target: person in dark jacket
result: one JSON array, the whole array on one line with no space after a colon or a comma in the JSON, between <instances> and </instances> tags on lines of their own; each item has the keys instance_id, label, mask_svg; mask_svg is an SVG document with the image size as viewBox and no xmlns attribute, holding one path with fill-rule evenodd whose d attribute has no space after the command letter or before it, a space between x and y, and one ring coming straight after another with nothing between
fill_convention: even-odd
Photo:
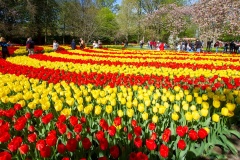
<instances>
[{"instance_id":1,"label":"person in dark jacket","mask_svg":"<svg viewBox=\"0 0 240 160\"><path fill-rule=\"evenodd\" d=\"M74 38L71 43L71 47L73 51L74 50L76 49L76 45L75 40Z\"/></svg>"},{"instance_id":2,"label":"person in dark jacket","mask_svg":"<svg viewBox=\"0 0 240 160\"><path fill-rule=\"evenodd\" d=\"M200 54L202 46L201 40L200 42L197 38L197 40L195 44L196 48L196 52L199 52Z\"/></svg>"},{"instance_id":3,"label":"person in dark jacket","mask_svg":"<svg viewBox=\"0 0 240 160\"><path fill-rule=\"evenodd\" d=\"M4 37L1 37L0 40L0 45L2 48L2 58L5 59L8 57L10 57L9 51L8 50L8 46L10 46L10 42L6 43L6 41Z\"/></svg>"}]
</instances>

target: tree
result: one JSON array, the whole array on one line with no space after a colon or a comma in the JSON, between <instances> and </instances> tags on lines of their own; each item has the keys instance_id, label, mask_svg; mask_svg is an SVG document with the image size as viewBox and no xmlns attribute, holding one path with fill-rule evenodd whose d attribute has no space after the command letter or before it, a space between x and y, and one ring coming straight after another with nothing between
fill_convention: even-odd
<instances>
[{"instance_id":1,"label":"tree","mask_svg":"<svg viewBox=\"0 0 240 160\"><path fill-rule=\"evenodd\" d=\"M119 27L119 34L124 36L124 38L128 41L129 36L131 35L135 35L138 30L138 16L137 9L138 11L137 4L137 0L123 0L119 11L117 15L117 20Z\"/></svg>"},{"instance_id":2,"label":"tree","mask_svg":"<svg viewBox=\"0 0 240 160\"><path fill-rule=\"evenodd\" d=\"M174 3L171 4L166 4L160 5L158 10L156 10L153 14L149 14L144 20L144 23L149 25L147 25L147 26L152 29L155 30L154 34L165 36L164 35L175 37L178 36L181 32L185 31L189 25L192 12L192 11L191 7L187 6L184 6Z\"/></svg>"},{"instance_id":3,"label":"tree","mask_svg":"<svg viewBox=\"0 0 240 160\"><path fill-rule=\"evenodd\" d=\"M217 38L223 34L227 33L233 35L238 35L240 32L239 20L240 10L239 11L240 5L240 1L238 0L224 0L226 1L218 0L210 0L212 1L204 0L200 0L199 2L194 5L193 19L198 25L200 33L202 37Z\"/></svg>"},{"instance_id":4,"label":"tree","mask_svg":"<svg viewBox=\"0 0 240 160\"><path fill-rule=\"evenodd\" d=\"M116 19L116 15L108 8L102 8L97 12L96 17L97 24L95 33L92 35L95 37L98 39L99 39L110 42L114 41L116 35L118 31L118 25Z\"/></svg>"}]
</instances>

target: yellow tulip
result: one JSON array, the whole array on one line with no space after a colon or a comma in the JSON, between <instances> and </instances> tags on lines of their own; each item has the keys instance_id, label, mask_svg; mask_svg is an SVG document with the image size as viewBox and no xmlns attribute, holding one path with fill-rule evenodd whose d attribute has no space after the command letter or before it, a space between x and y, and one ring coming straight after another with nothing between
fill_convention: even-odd
<instances>
[{"instance_id":1,"label":"yellow tulip","mask_svg":"<svg viewBox=\"0 0 240 160\"><path fill-rule=\"evenodd\" d=\"M200 110L202 116L206 117L208 114L208 109L204 109L204 108Z\"/></svg>"},{"instance_id":2,"label":"yellow tulip","mask_svg":"<svg viewBox=\"0 0 240 160\"><path fill-rule=\"evenodd\" d=\"M132 109L127 109L127 115L130 119L134 114L134 110Z\"/></svg>"},{"instance_id":3,"label":"yellow tulip","mask_svg":"<svg viewBox=\"0 0 240 160\"><path fill-rule=\"evenodd\" d=\"M192 118L195 120L199 120L200 116L198 110L197 112L196 110L192 112Z\"/></svg>"},{"instance_id":4,"label":"yellow tulip","mask_svg":"<svg viewBox=\"0 0 240 160\"><path fill-rule=\"evenodd\" d=\"M86 102L90 102L91 100L91 96L86 96L88 97L85 97Z\"/></svg>"},{"instance_id":5,"label":"yellow tulip","mask_svg":"<svg viewBox=\"0 0 240 160\"><path fill-rule=\"evenodd\" d=\"M84 107L84 109L83 110L86 115L88 115L91 111L92 110L88 107Z\"/></svg>"},{"instance_id":6,"label":"yellow tulip","mask_svg":"<svg viewBox=\"0 0 240 160\"><path fill-rule=\"evenodd\" d=\"M159 107L159 112L160 114L164 114L166 109L166 107L162 106Z\"/></svg>"},{"instance_id":7,"label":"yellow tulip","mask_svg":"<svg viewBox=\"0 0 240 160\"><path fill-rule=\"evenodd\" d=\"M41 103L41 108L44 110L48 110L50 107L50 102L48 101L43 102L45 103Z\"/></svg>"},{"instance_id":8,"label":"yellow tulip","mask_svg":"<svg viewBox=\"0 0 240 160\"><path fill-rule=\"evenodd\" d=\"M102 108L98 105L96 106L95 107L94 113L97 115L100 115L101 114L101 110Z\"/></svg>"},{"instance_id":9,"label":"yellow tulip","mask_svg":"<svg viewBox=\"0 0 240 160\"><path fill-rule=\"evenodd\" d=\"M122 105L125 105L126 103L126 99L125 98L121 98L121 101L120 101Z\"/></svg>"},{"instance_id":10,"label":"yellow tulip","mask_svg":"<svg viewBox=\"0 0 240 160\"><path fill-rule=\"evenodd\" d=\"M202 104L201 104L204 109L208 109L209 107L209 103L207 102L202 102Z\"/></svg>"},{"instance_id":11,"label":"yellow tulip","mask_svg":"<svg viewBox=\"0 0 240 160\"><path fill-rule=\"evenodd\" d=\"M112 99L111 101L110 99L110 103L112 106L116 106L116 99Z\"/></svg>"},{"instance_id":12,"label":"yellow tulip","mask_svg":"<svg viewBox=\"0 0 240 160\"><path fill-rule=\"evenodd\" d=\"M74 102L74 98L66 98L66 102L69 106L73 106Z\"/></svg>"},{"instance_id":13,"label":"yellow tulip","mask_svg":"<svg viewBox=\"0 0 240 160\"><path fill-rule=\"evenodd\" d=\"M83 98L81 97L80 96L77 100L78 104L83 104Z\"/></svg>"},{"instance_id":14,"label":"yellow tulip","mask_svg":"<svg viewBox=\"0 0 240 160\"><path fill-rule=\"evenodd\" d=\"M63 106L62 102L60 101L62 103L55 103L54 107L56 111L61 111Z\"/></svg>"},{"instance_id":15,"label":"yellow tulip","mask_svg":"<svg viewBox=\"0 0 240 160\"><path fill-rule=\"evenodd\" d=\"M28 108L33 109L37 108L36 107L36 104L32 102L28 103Z\"/></svg>"},{"instance_id":16,"label":"yellow tulip","mask_svg":"<svg viewBox=\"0 0 240 160\"><path fill-rule=\"evenodd\" d=\"M171 116L174 121L177 121L179 119L179 115L175 112L173 112Z\"/></svg>"},{"instance_id":17,"label":"yellow tulip","mask_svg":"<svg viewBox=\"0 0 240 160\"><path fill-rule=\"evenodd\" d=\"M198 97L198 93L194 92L194 96L195 98Z\"/></svg>"},{"instance_id":18,"label":"yellow tulip","mask_svg":"<svg viewBox=\"0 0 240 160\"><path fill-rule=\"evenodd\" d=\"M83 95L86 97L88 95L88 91L85 89L83 90L82 91Z\"/></svg>"},{"instance_id":19,"label":"yellow tulip","mask_svg":"<svg viewBox=\"0 0 240 160\"><path fill-rule=\"evenodd\" d=\"M197 104L202 104L202 97L196 97L196 100Z\"/></svg>"},{"instance_id":20,"label":"yellow tulip","mask_svg":"<svg viewBox=\"0 0 240 160\"><path fill-rule=\"evenodd\" d=\"M133 85L133 87L132 87L134 91L137 91L138 90L138 86L137 85Z\"/></svg>"},{"instance_id":21,"label":"yellow tulip","mask_svg":"<svg viewBox=\"0 0 240 160\"><path fill-rule=\"evenodd\" d=\"M184 94L186 95L189 95L189 90L184 90Z\"/></svg>"},{"instance_id":22,"label":"yellow tulip","mask_svg":"<svg viewBox=\"0 0 240 160\"><path fill-rule=\"evenodd\" d=\"M169 97L170 102L176 101L175 100L175 96L171 94Z\"/></svg>"},{"instance_id":23,"label":"yellow tulip","mask_svg":"<svg viewBox=\"0 0 240 160\"><path fill-rule=\"evenodd\" d=\"M223 107L221 110L221 114L224 116L228 116L228 111L229 113L228 108L224 107Z\"/></svg>"},{"instance_id":24,"label":"yellow tulip","mask_svg":"<svg viewBox=\"0 0 240 160\"><path fill-rule=\"evenodd\" d=\"M233 112L235 110L236 106L236 104L231 103L227 103L226 106L227 107L229 111Z\"/></svg>"},{"instance_id":25,"label":"yellow tulip","mask_svg":"<svg viewBox=\"0 0 240 160\"><path fill-rule=\"evenodd\" d=\"M146 112L142 113L142 118L143 120L147 120L148 118L148 114L149 113Z\"/></svg>"},{"instance_id":26,"label":"yellow tulip","mask_svg":"<svg viewBox=\"0 0 240 160\"><path fill-rule=\"evenodd\" d=\"M208 96L206 94L202 94L202 98L204 101L208 100Z\"/></svg>"},{"instance_id":27,"label":"yellow tulip","mask_svg":"<svg viewBox=\"0 0 240 160\"><path fill-rule=\"evenodd\" d=\"M187 95L186 97L186 101L189 102L193 101L192 100L192 95Z\"/></svg>"},{"instance_id":28,"label":"yellow tulip","mask_svg":"<svg viewBox=\"0 0 240 160\"><path fill-rule=\"evenodd\" d=\"M153 108L153 113L157 113L158 112L158 108L159 107L155 106Z\"/></svg>"},{"instance_id":29,"label":"yellow tulip","mask_svg":"<svg viewBox=\"0 0 240 160\"><path fill-rule=\"evenodd\" d=\"M164 103L165 102L167 101L167 97L163 95L162 94L161 99Z\"/></svg>"},{"instance_id":30,"label":"yellow tulip","mask_svg":"<svg viewBox=\"0 0 240 160\"><path fill-rule=\"evenodd\" d=\"M192 116L191 112L187 112L186 114L185 112L185 117L187 121L192 121L193 116Z\"/></svg>"},{"instance_id":31,"label":"yellow tulip","mask_svg":"<svg viewBox=\"0 0 240 160\"><path fill-rule=\"evenodd\" d=\"M143 94L140 94L136 97L140 100L143 100L144 98Z\"/></svg>"},{"instance_id":32,"label":"yellow tulip","mask_svg":"<svg viewBox=\"0 0 240 160\"><path fill-rule=\"evenodd\" d=\"M147 107L151 105L151 103L150 99L146 99L144 102L145 106Z\"/></svg>"},{"instance_id":33,"label":"yellow tulip","mask_svg":"<svg viewBox=\"0 0 240 160\"><path fill-rule=\"evenodd\" d=\"M106 94L105 91L100 91L99 95L102 97L105 97Z\"/></svg>"},{"instance_id":34,"label":"yellow tulip","mask_svg":"<svg viewBox=\"0 0 240 160\"><path fill-rule=\"evenodd\" d=\"M9 97L9 102L13 103L14 104L19 100L17 98L12 96L13 97Z\"/></svg>"},{"instance_id":35,"label":"yellow tulip","mask_svg":"<svg viewBox=\"0 0 240 160\"><path fill-rule=\"evenodd\" d=\"M61 112L61 113L59 114L64 115L67 117L71 115L71 109L67 108L64 108Z\"/></svg>"},{"instance_id":36,"label":"yellow tulip","mask_svg":"<svg viewBox=\"0 0 240 160\"><path fill-rule=\"evenodd\" d=\"M229 117L233 117L234 116L234 112L230 111L229 110L228 115Z\"/></svg>"},{"instance_id":37,"label":"yellow tulip","mask_svg":"<svg viewBox=\"0 0 240 160\"><path fill-rule=\"evenodd\" d=\"M24 100L21 100L16 103L20 104L23 108L26 104L26 102Z\"/></svg>"},{"instance_id":38,"label":"yellow tulip","mask_svg":"<svg viewBox=\"0 0 240 160\"><path fill-rule=\"evenodd\" d=\"M194 105L193 105L189 108L193 111L197 110L196 109L196 106Z\"/></svg>"},{"instance_id":39,"label":"yellow tulip","mask_svg":"<svg viewBox=\"0 0 240 160\"><path fill-rule=\"evenodd\" d=\"M159 98L159 95L156 93L153 94L153 99L156 100Z\"/></svg>"},{"instance_id":40,"label":"yellow tulip","mask_svg":"<svg viewBox=\"0 0 240 160\"><path fill-rule=\"evenodd\" d=\"M219 108L221 104L222 103L218 100L213 100L213 105L215 108Z\"/></svg>"},{"instance_id":41,"label":"yellow tulip","mask_svg":"<svg viewBox=\"0 0 240 160\"><path fill-rule=\"evenodd\" d=\"M163 103L164 107L168 108L169 107L169 103L168 102L164 102L164 105Z\"/></svg>"},{"instance_id":42,"label":"yellow tulip","mask_svg":"<svg viewBox=\"0 0 240 160\"><path fill-rule=\"evenodd\" d=\"M180 94L178 94L180 93L176 94L176 100L179 101L181 100Z\"/></svg>"},{"instance_id":43,"label":"yellow tulip","mask_svg":"<svg viewBox=\"0 0 240 160\"><path fill-rule=\"evenodd\" d=\"M107 100L106 97L104 97L100 99L101 103L101 104L106 105L107 104Z\"/></svg>"},{"instance_id":44,"label":"yellow tulip","mask_svg":"<svg viewBox=\"0 0 240 160\"><path fill-rule=\"evenodd\" d=\"M158 116L154 115L153 114L152 121L153 123L157 123L158 121Z\"/></svg>"},{"instance_id":45,"label":"yellow tulip","mask_svg":"<svg viewBox=\"0 0 240 160\"><path fill-rule=\"evenodd\" d=\"M138 100L135 98L133 101L133 106L136 107L138 106Z\"/></svg>"},{"instance_id":46,"label":"yellow tulip","mask_svg":"<svg viewBox=\"0 0 240 160\"><path fill-rule=\"evenodd\" d=\"M167 92L167 89L165 88L163 88L162 92L165 93Z\"/></svg>"},{"instance_id":47,"label":"yellow tulip","mask_svg":"<svg viewBox=\"0 0 240 160\"><path fill-rule=\"evenodd\" d=\"M108 114L112 113L113 108L112 107L111 105L107 105L106 107L106 111Z\"/></svg>"},{"instance_id":48,"label":"yellow tulip","mask_svg":"<svg viewBox=\"0 0 240 160\"><path fill-rule=\"evenodd\" d=\"M189 107L189 104L187 103L185 103L182 108L184 109L182 110L188 111Z\"/></svg>"},{"instance_id":49,"label":"yellow tulip","mask_svg":"<svg viewBox=\"0 0 240 160\"><path fill-rule=\"evenodd\" d=\"M177 92L181 91L180 90L180 87L178 86L174 86L174 90Z\"/></svg>"},{"instance_id":50,"label":"yellow tulip","mask_svg":"<svg viewBox=\"0 0 240 160\"><path fill-rule=\"evenodd\" d=\"M179 112L180 110L180 109L179 105L175 104L173 106L175 112Z\"/></svg>"},{"instance_id":51,"label":"yellow tulip","mask_svg":"<svg viewBox=\"0 0 240 160\"><path fill-rule=\"evenodd\" d=\"M152 91L156 88L152 85L149 87L150 91Z\"/></svg>"},{"instance_id":52,"label":"yellow tulip","mask_svg":"<svg viewBox=\"0 0 240 160\"><path fill-rule=\"evenodd\" d=\"M118 110L117 112L119 117L122 117L124 113L123 112L122 110Z\"/></svg>"},{"instance_id":53,"label":"yellow tulip","mask_svg":"<svg viewBox=\"0 0 240 160\"><path fill-rule=\"evenodd\" d=\"M84 108L82 104L79 104L77 107L77 108L79 112L83 111L83 107Z\"/></svg>"},{"instance_id":54,"label":"yellow tulip","mask_svg":"<svg viewBox=\"0 0 240 160\"><path fill-rule=\"evenodd\" d=\"M138 110L139 112L143 112L145 109L145 107L143 103L139 103L141 104L138 104Z\"/></svg>"},{"instance_id":55,"label":"yellow tulip","mask_svg":"<svg viewBox=\"0 0 240 160\"><path fill-rule=\"evenodd\" d=\"M215 122L219 122L220 118L218 114L214 113L212 116L212 121Z\"/></svg>"}]
</instances>

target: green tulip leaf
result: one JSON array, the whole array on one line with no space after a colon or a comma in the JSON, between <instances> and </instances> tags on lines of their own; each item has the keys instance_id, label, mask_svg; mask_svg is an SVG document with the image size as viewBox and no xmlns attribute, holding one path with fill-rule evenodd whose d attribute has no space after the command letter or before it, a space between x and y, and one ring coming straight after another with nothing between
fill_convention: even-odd
<instances>
[{"instance_id":1,"label":"green tulip leaf","mask_svg":"<svg viewBox=\"0 0 240 160\"><path fill-rule=\"evenodd\" d=\"M224 144L228 145L227 146L231 151L234 155L237 155L238 152L236 148L233 144L233 143L230 142L226 137L227 136L221 135L220 136L220 137L224 143Z\"/></svg>"}]
</instances>

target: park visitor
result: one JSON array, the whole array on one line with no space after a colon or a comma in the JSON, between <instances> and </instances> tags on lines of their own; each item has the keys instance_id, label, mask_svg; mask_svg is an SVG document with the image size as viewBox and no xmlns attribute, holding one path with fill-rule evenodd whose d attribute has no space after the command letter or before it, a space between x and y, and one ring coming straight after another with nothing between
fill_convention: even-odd
<instances>
[{"instance_id":1,"label":"park visitor","mask_svg":"<svg viewBox=\"0 0 240 160\"><path fill-rule=\"evenodd\" d=\"M53 50L56 51L58 49L59 45L56 40L53 40Z\"/></svg>"},{"instance_id":2,"label":"park visitor","mask_svg":"<svg viewBox=\"0 0 240 160\"><path fill-rule=\"evenodd\" d=\"M95 40L93 43L93 47L94 49L99 48L99 46L97 42Z\"/></svg>"},{"instance_id":3,"label":"park visitor","mask_svg":"<svg viewBox=\"0 0 240 160\"><path fill-rule=\"evenodd\" d=\"M31 37L29 37L26 43L26 47L28 51L28 55L33 55L34 53L34 42Z\"/></svg>"},{"instance_id":4,"label":"park visitor","mask_svg":"<svg viewBox=\"0 0 240 160\"><path fill-rule=\"evenodd\" d=\"M80 43L80 49L84 49L85 47L85 43L83 39L81 37L80 40L79 45Z\"/></svg>"},{"instance_id":5,"label":"park visitor","mask_svg":"<svg viewBox=\"0 0 240 160\"><path fill-rule=\"evenodd\" d=\"M0 40L0 45L2 48L2 58L5 59L8 57L10 57L9 51L8 50L8 46L10 46L10 42L7 43L4 37L1 37Z\"/></svg>"},{"instance_id":6,"label":"park visitor","mask_svg":"<svg viewBox=\"0 0 240 160\"><path fill-rule=\"evenodd\" d=\"M72 39L71 46L72 50L75 50L76 48L76 46L75 39Z\"/></svg>"}]
</instances>

